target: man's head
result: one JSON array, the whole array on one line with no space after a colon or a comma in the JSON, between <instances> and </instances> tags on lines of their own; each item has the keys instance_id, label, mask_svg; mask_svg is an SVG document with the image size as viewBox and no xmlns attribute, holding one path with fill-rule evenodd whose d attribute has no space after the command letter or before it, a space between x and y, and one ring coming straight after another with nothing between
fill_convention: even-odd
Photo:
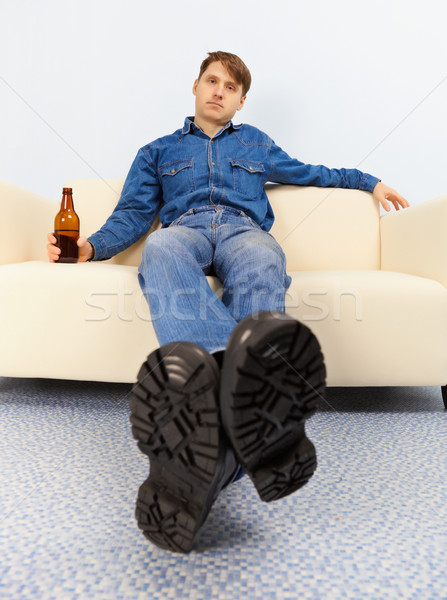
<instances>
[{"instance_id":1,"label":"man's head","mask_svg":"<svg viewBox=\"0 0 447 600\"><path fill-rule=\"evenodd\" d=\"M212 62L220 62L230 74L239 85L240 83L242 90L242 96L246 96L251 86L251 75L249 70L243 61L236 55L227 52L217 51L208 53L208 57L202 62L199 73L198 79L199 81Z\"/></svg>"},{"instance_id":2,"label":"man's head","mask_svg":"<svg viewBox=\"0 0 447 600\"><path fill-rule=\"evenodd\" d=\"M235 112L243 107L251 82L251 76L249 70L240 58L233 54L222 52L211 52L201 65L198 79L194 82L193 93L196 97L195 123L208 133L215 133L234 117Z\"/></svg>"}]
</instances>

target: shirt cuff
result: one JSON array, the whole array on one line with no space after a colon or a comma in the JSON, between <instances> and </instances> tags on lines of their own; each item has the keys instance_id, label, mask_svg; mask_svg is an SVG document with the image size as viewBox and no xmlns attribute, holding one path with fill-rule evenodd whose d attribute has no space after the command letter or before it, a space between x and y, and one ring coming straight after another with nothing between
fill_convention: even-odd
<instances>
[{"instance_id":1,"label":"shirt cuff","mask_svg":"<svg viewBox=\"0 0 447 600\"><path fill-rule=\"evenodd\" d=\"M96 261L103 260L107 258L106 250L106 246L98 234L94 234L86 239L92 245L93 249L93 256L88 260L92 261Z\"/></svg>"},{"instance_id":2,"label":"shirt cuff","mask_svg":"<svg viewBox=\"0 0 447 600\"><path fill-rule=\"evenodd\" d=\"M87 262L93 261L95 260L96 250L95 252L95 247L92 242L89 241L91 240L88 240L92 248L93 253L91 257L89 258Z\"/></svg>"},{"instance_id":3,"label":"shirt cuff","mask_svg":"<svg viewBox=\"0 0 447 600\"><path fill-rule=\"evenodd\" d=\"M372 193L375 187L379 181L382 181L380 179L367 173L364 173L360 183L360 189L366 191L370 192Z\"/></svg>"}]
</instances>

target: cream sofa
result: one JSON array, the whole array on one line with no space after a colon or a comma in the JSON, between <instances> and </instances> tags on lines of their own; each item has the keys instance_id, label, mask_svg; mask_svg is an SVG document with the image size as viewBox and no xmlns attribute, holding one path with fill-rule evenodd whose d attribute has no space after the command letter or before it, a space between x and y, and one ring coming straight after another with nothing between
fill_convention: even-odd
<instances>
[{"instance_id":1,"label":"cream sofa","mask_svg":"<svg viewBox=\"0 0 447 600\"><path fill-rule=\"evenodd\" d=\"M272 233L286 251L288 270L293 280L286 299L287 311L312 329L321 343L326 362L328 386L443 386L443 396L446 403L447 365L447 195L380 217L378 205L368 192L327 188L271 185L266 189L276 217ZM46 233L51 231L59 203L38 196L6 182L0 182L0 332L0 376L53 378L121 382L133 382L141 362L158 345L146 303L138 285L137 274L144 239L109 261L78 264L50 264L46 255ZM74 203L81 220L81 234L90 235L103 224L115 206L123 184L122 180L81 179L64 184L73 188ZM210 285L219 294L219 281L208 277Z\"/></svg>"}]
</instances>

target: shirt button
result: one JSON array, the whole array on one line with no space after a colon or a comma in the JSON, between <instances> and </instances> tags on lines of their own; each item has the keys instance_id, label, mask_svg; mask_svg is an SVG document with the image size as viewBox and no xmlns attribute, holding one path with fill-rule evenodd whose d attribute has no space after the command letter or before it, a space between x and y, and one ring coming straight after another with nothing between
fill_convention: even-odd
<instances>
[{"instance_id":1,"label":"shirt button","mask_svg":"<svg viewBox=\"0 0 447 600\"><path fill-rule=\"evenodd\" d=\"M212 165L215 166L215 162L212 162Z\"/></svg>"},{"instance_id":2,"label":"shirt button","mask_svg":"<svg viewBox=\"0 0 447 600\"><path fill-rule=\"evenodd\" d=\"M252 170L254 169L250 166L249 169Z\"/></svg>"},{"instance_id":3,"label":"shirt button","mask_svg":"<svg viewBox=\"0 0 447 600\"><path fill-rule=\"evenodd\" d=\"M171 173L174 173L175 171L175 169L173 169L172 168Z\"/></svg>"}]
</instances>

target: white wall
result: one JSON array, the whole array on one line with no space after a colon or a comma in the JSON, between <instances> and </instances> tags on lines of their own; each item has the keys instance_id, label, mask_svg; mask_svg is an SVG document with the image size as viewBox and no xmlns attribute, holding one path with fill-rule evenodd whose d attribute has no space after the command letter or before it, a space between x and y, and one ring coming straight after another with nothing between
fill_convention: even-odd
<instances>
[{"instance_id":1,"label":"white wall","mask_svg":"<svg viewBox=\"0 0 447 600\"><path fill-rule=\"evenodd\" d=\"M191 88L201 62L208 50L225 50L240 54L252 72L253 82L245 107L234 120L252 123L267 132L285 151L305 162L336 167L356 167L381 177L385 183L399 190L412 204L447 192L447 115L447 42L446 38L447 4L444 0L312 0L227 0L219 3L206 0L2 0L0 6L0 177L48 197L59 199L64 180L74 177L125 177L138 148L160 135L176 130L195 109Z\"/></svg>"}]
</instances>

